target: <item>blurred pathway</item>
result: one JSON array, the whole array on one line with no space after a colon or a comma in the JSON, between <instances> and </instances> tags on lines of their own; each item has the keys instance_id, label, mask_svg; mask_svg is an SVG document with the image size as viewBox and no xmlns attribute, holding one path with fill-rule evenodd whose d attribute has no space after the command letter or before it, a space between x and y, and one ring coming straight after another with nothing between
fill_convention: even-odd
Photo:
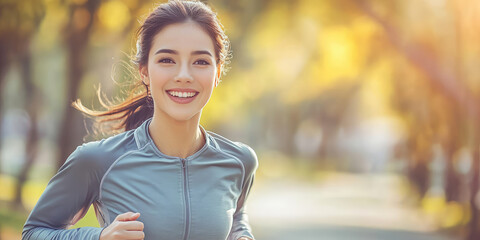
<instances>
[{"instance_id":1,"label":"blurred pathway","mask_svg":"<svg viewBox=\"0 0 480 240\"><path fill-rule=\"evenodd\" d=\"M283 179L260 181L255 185L249 200L248 212L254 233L258 240L281 240L285 239L306 240L314 239L341 240L439 240L460 240L455 238L444 236L434 233L435 225L433 221L413 207L409 207L405 202L401 189L405 187L396 176L380 175L375 176L347 174L336 174L318 183L307 183Z\"/></svg>"}]
</instances>

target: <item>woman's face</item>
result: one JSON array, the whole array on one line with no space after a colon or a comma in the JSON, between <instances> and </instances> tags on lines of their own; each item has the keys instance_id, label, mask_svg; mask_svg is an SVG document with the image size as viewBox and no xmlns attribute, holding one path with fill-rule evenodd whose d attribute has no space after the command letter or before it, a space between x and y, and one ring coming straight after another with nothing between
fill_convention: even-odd
<instances>
[{"instance_id":1,"label":"woman's face","mask_svg":"<svg viewBox=\"0 0 480 240\"><path fill-rule=\"evenodd\" d=\"M155 110L155 114L159 114L167 116L179 121L185 121L191 119L195 116L200 115L203 108L210 98L214 88L218 82L219 73L215 59L214 43L208 34L198 25L194 22L188 21L188 22L172 24L167 26L163 29L153 38L147 66L142 66L140 69L144 83L148 85L154 102Z\"/></svg>"}]
</instances>

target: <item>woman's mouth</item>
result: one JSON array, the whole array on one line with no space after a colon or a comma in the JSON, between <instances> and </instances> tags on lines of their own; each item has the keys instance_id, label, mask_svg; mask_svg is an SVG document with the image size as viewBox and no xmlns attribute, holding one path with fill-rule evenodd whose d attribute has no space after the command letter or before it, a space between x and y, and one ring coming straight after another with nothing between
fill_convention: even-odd
<instances>
[{"instance_id":1,"label":"woman's mouth","mask_svg":"<svg viewBox=\"0 0 480 240\"><path fill-rule=\"evenodd\" d=\"M185 98L189 98L194 96L199 92L188 92L172 91L167 91L168 94L175 97Z\"/></svg>"},{"instance_id":2,"label":"woman's mouth","mask_svg":"<svg viewBox=\"0 0 480 240\"><path fill-rule=\"evenodd\" d=\"M192 91L182 91L168 90L166 91L171 100L175 102L180 104L184 104L192 102L198 94L200 92Z\"/></svg>"}]
</instances>

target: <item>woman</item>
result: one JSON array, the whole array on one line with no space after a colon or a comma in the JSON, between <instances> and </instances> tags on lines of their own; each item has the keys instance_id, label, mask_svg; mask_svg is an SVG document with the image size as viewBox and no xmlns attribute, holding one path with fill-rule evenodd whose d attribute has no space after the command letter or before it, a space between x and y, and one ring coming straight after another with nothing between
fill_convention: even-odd
<instances>
[{"instance_id":1,"label":"woman","mask_svg":"<svg viewBox=\"0 0 480 240\"><path fill-rule=\"evenodd\" d=\"M214 133L206 131L199 124L201 112L219 81L228 52L228 41L215 14L201 2L183 1L171 1L157 7L147 18L138 32L136 61L141 77L141 83L145 88L144 92L133 96L123 103L112 107L106 112L97 112L86 109L78 102L73 105L89 115L109 117L105 120L121 120L121 125L126 131L109 138L84 144L74 151L50 182L26 222L22 235L23 239L150 239L154 240L209 239L254 239L245 210L246 200L253 182L258 162L254 151L245 144L231 141ZM89 227L66 229L83 217L91 204L95 207L97 217L102 228Z\"/></svg>"}]
</instances>

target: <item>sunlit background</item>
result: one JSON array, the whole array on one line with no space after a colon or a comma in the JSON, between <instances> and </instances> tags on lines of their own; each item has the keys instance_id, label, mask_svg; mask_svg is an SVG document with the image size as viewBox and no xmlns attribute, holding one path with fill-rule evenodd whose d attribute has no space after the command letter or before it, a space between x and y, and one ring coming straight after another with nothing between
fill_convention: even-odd
<instances>
[{"instance_id":1,"label":"sunlit background","mask_svg":"<svg viewBox=\"0 0 480 240\"><path fill-rule=\"evenodd\" d=\"M247 208L255 237L262 240L309 239L467 240L480 240L479 215L480 109L480 0L389 0L214 0L208 2L218 14L231 41L233 56L229 68L202 115L202 125L231 139L247 143L258 153L259 166ZM20 239L23 223L49 180L77 145L94 139L86 135L92 124L69 105L78 98L89 107L101 109L95 92L100 87L110 100L124 97L125 85L134 80L129 59L135 47L134 31L157 1L115 0L0 0L0 240ZM94 213L90 211L75 227L98 226Z\"/></svg>"}]
</instances>

